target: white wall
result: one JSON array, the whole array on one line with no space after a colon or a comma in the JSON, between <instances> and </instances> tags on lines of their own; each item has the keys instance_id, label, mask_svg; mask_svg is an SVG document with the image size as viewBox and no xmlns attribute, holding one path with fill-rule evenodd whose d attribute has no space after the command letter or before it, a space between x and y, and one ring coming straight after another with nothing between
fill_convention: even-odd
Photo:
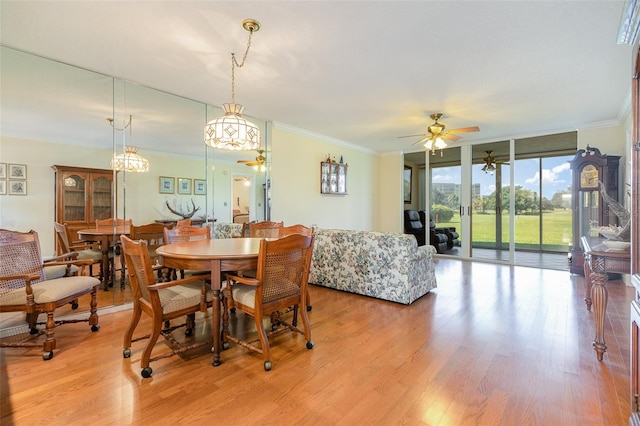
<instances>
[{"instance_id":1,"label":"white wall","mask_svg":"<svg viewBox=\"0 0 640 426\"><path fill-rule=\"evenodd\" d=\"M351 147L345 143L298 130L275 122L271 133L272 161L271 168L272 184L272 202L271 221L283 221L287 225L299 223L309 226L314 224L322 228L331 228L365 230L377 230L377 221L379 206L378 184L380 181L378 155ZM347 180L347 195L320 194L320 164L329 154L337 159L341 156L348 165Z\"/></svg>"}]
</instances>

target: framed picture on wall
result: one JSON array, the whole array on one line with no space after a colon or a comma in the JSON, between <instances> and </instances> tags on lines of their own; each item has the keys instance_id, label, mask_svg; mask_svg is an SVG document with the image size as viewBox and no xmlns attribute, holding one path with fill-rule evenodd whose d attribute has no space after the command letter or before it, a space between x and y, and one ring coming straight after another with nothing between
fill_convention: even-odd
<instances>
[{"instance_id":1,"label":"framed picture on wall","mask_svg":"<svg viewBox=\"0 0 640 426\"><path fill-rule=\"evenodd\" d=\"M159 177L159 192L161 193L168 194L172 194L175 192L174 185L175 179L172 177L161 177L163 176Z\"/></svg>"},{"instance_id":2,"label":"framed picture on wall","mask_svg":"<svg viewBox=\"0 0 640 426\"><path fill-rule=\"evenodd\" d=\"M7 177L7 164L5 163L0 163L0 179L6 179Z\"/></svg>"},{"instance_id":3,"label":"framed picture on wall","mask_svg":"<svg viewBox=\"0 0 640 426\"><path fill-rule=\"evenodd\" d=\"M9 195L27 195L27 182L24 180L9 180Z\"/></svg>"},{"instance_id":4,"label":"framed picture on wall","mask_svg":"<svg viewBox=\"0 0 640 426\"><path fill-rule=\"evenodd\" d=\"M27 166L22 164L9 164L9 178L12 179L27 179Z\"/></svg>"},{"instance_id":5,"label":"framed picture on wall","mask_svg":"<svg viewBox=\"0 0 640 426\"><path fill-rule=\"evenodd\" d=\"M0 195L6 195L7 193L7 181L5 180L0 180Z\"/></svg>"},{"instance_id":6,"label":"framed picture on wall","mask_svg":"<svg viewBox=\"0 0 640 426\"><path fill-rule=\"evenodd\" d=\"M194 194L197 195L206 195L206 181L201 179L194 179Z\"/></svg>"},{"instance_id":7,"label":"framed picture on wall","mask_svg":"<svg viewBox=\"0 0 640 426\"><path fill-rule=\"evenodd\" d=\"M412 175L412 168L408 166L404 166L404 182L403 180L404 187L404 203L411 203L411 197Z\"/></svg>"},{"instance_id":8,"label":"framed picture on wall","mask_svg":"<svg viewBox=\"0 0 640 426\"><path fill-rule=\"evenodd\" d=\"M178 187L177 192L178 194L189 195L192 193L192 180L189 178L178 178Z\"/></svg>"}]
</instances>

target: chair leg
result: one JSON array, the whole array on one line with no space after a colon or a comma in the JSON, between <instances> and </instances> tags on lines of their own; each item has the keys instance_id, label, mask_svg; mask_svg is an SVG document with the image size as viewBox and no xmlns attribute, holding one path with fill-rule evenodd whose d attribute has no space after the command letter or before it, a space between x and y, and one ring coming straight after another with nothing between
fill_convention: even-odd
<instances>
[{"instance_id":1,"label":"chair leg","mask_svg":"<svg viewBox=\"0 0 640 426\"><path fill-rule=\"evenodd\" d=\"M264 367L267 371L271 369L270 354L270 348L266 332L264 328L262 315L254 317L256 325L256 330L261 344L264 362Z\"/></svg>"},{"instance_id":2,"label":"chair leg","mask_svg":"<svg viewBox=\"0 0 640 426\"><path fill-rule=\"evenodd\" d=\"M43 360L50 360L53 356L53 351L56 347L56 340L54 334L54 330L56 326L54 318L54 312L55 311L51 310L47 312L46 330L45 328L46 339L43 345Z\"/></svg>"},{"instance_id":3,"label":"chair leg","mask_svg":"<svg viewBox=\"0 0 640 426\"><path fill-rule=\"evenodd\" d=\"M133 311L133 315L128 328L125 334L123 344L124 349L125 353L125 359L130 356L130 349L134 332L141 318L141 312L142 314L141 308L134 303ZM128 357L125 352L129 351Z\"/></svg>"},{"instance_id":4,"label":"chair leg","mask_svg":"<svg viewBox=\"0 0 640 426\"><path fill-rule=\"evenodd\" d=\"M160 335L162 327L163 322L161 318L156 319L154 318L152 322L152 329L151 334L142 355L140 363L141 369L145 370L149 367L151 355L153 349Z\"/></svg>"}]
</instances>

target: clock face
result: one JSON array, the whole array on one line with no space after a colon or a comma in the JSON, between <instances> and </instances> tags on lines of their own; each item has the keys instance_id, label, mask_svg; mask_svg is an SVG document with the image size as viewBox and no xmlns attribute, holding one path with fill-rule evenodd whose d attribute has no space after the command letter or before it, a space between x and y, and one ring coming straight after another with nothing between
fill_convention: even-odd
<instances>
[{"instance_id":1,"label":"clock face","mask_svg":"<svg viewBox=\"0 0 640 426\"><path fill-rule=\"evenodd\" d=\"M597 189L599 185L599 170L593 165L588 165L583 168L580 174L580 185L581 189Z\"/></svg>"}]
</instances>

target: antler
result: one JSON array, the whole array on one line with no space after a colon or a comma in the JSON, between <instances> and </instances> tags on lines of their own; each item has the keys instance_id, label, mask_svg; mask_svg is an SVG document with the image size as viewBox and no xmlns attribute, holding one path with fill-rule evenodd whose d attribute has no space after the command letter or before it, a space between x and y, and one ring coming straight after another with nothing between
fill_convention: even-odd
<instances>
[{"instance_id":1,"label":"antler","mask_svg":"<svg viewBox=\"0 0 640 426\"><path fill-rule=\"evenodd\" d=\"M193 208L192 212L187 213L183 213L174 209L170 206L168 201L165 201L166 205L169 210L170 211L175 214L182 217L183 219L187 219L192 217L195 213L197 211L201 208L200 207L196 207L194 202L192 198L191 200Z\"/></svg>"}]
</instances>

